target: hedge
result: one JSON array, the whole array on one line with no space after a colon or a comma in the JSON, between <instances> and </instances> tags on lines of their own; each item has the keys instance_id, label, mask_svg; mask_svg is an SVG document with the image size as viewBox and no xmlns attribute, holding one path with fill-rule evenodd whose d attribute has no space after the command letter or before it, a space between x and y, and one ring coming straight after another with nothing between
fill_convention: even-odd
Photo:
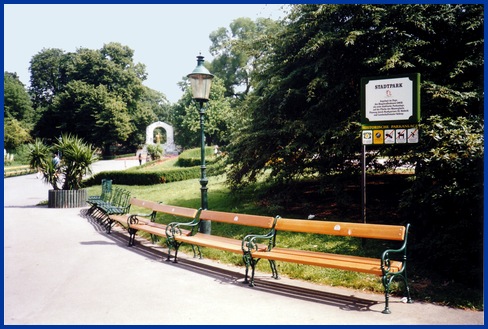
<instances>
[{"instance_id":1,"label":"hedge","mask_svg":"<svg viewBox=\"0 0 488 329\"><path fill-rule=\"evenodd\" d=\"M188 167L199 166L201 163L201 149L196 148L194 149L190 149L183 152L179 155L176 165L180 167ZM205 147L206 165L213 164L216 160L214 154L213 155L214 149L211 147Z\"/></svg>"},{"instance_id":2,"label":"hedge","mask_svg":"<svg viewBox=\"0 0 488 329\"><path fill-rule=\"evenodd\" d=\"M170 168L162 170L150 172L124 171L106 171L96 174L83 182L84 186L86 187L100 184L102 179L111 179L113 184L122 185L153 185L200 178L201 172L200 166L194 166L196 167L180 168ZM210 176L217 174L218 170L212 166L207 167L207 175Z\"/></svg>"}]
</instances>

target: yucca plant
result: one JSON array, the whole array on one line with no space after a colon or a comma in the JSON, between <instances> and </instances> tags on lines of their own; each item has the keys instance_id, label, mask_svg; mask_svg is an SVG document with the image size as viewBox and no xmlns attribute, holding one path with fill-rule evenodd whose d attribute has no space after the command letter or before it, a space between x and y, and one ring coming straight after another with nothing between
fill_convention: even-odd
<instances>
[{"instance_id":1,"label":"yucca plant","mask_svg":"<svg viewBox=\"0 0 488 329\"><path fill-rule=\"evenodd\" d=\"M81 138L70 135L63 135L61 139L59 139L56 145L62 152L62 160L61 167L65 178L62 189L67 190L76 190L81 188L81 183L84 175L91 174L91 166L97 159L94 149L91 144L85 143Z\"/></svg>"},{"instance_id":2,"label":"yucca plant","mask_svg":"<svg viewBox=\"0 0 488 329\"><path fill-rule=\"evenodd\" d=\"M41 171L43 175L43 179L52 186L54 190L77 190L81 188L81 182L84 175L91 174L91 166L97 159L94 148L80 138L69 134L64 134L50 147L44 144L43 140L37 138L34 144L30 144L30 166ZM51 155L57 152L62 153L60 168L56 168L51 159Z\"/></svg>"},{"instance_id":3,"label":"yucca plant","mask_svg":"<svg viewBox=\"0 0 488 329\"><path fill-rule=\"evenodd\" d=\"M29 161L30 167L42 173L43 180L52 186L54 190L59 190L60 188L58 184L60 177L56 170L51 158L51 148L44 144L43 139L36 139L34 143L29 145Z\"/></svg>"}]
</instances>

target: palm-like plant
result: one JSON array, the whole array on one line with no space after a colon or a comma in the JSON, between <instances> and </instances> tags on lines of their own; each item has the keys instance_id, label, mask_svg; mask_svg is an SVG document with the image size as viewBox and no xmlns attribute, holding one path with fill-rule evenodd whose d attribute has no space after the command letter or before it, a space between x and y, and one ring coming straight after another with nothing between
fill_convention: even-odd
<instances>
[{"instance_id":1,"label":"palm-like plant","mask_svg":"<svg viewBox=\"0 0 488 329\"><path fill-rule=\"evenodd\" d=\"M52 186L54 190L60 189L58 183L60 178L52 161L51 156L52 153L50 148L44 144L43 139L36 139L34 143L29 145L29 155L30 159L29 163L31 168L35 169L41 172L43 180Z\"/></svg>"},{"instance_id":2,"label":"palm-like plant","mask_svg":"<svg viewBox=\"0 0 488 329\"><path fill-rule=\"evenodd\" d=\"M91 174L91 166L97 159L95 155L95 151L91 145L85 142L80 138L67 134L63 134L52 147L46 146L41 139L36 139L35 143L30 145L30 166L41 171L43 175L43 179L52 186L54 190L77 190L81 188L81 182L84 175ZM62 157L60 167L56 168L51 158L51 154L61 150ZM62 176L64 180L60 189L59 185Z\"/></svg>"},{"instance_id":3,"label":"palm-like plant","mask_svg":"<svg viewBox=\"0 0 488 329\"><path fill-rule=\"evenodd\" d=\"M63 135L56 145L61 150L63 155L62 164L62 171L65 177L62 189L67 190L76 190L81 188L81 182L84 175L91 174L91 170L90 166L97 160L93 149L91 145L86 143L80 138L70 135Z\"/></svg>"}]
</instances>

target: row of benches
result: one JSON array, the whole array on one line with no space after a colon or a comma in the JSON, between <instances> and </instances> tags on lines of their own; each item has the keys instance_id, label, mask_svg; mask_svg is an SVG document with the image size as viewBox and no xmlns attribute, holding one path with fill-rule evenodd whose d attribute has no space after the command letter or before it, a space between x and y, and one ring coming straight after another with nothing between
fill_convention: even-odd
<instances>
[{"instance_id":1,"label":"row of benches","mask_svg":"<svg viewBox=\"0 0 488 329\"><path fill-rule=\"evenodd\" d=\"M129 213L131 202L131 196L130 192L124 189L117 187L112 188L112 180L104 179L102 181L102 191L100 195L96 196L91 196L85 201L91 206L86 213L98 220L97 221L106 226L108 233L114 224L114 223L109 217L113 215L121 215Z\"/></svg>"},{"instance_id":2,"label":"row of benches","mask_svg":"<svg viewBox=\"0 0 488 329\"><path fill-rule=\"evenodd\" d=\"M126 211L118 213L100 210L108 232L117 223L123 225L129 233L129 246L134 246L137 231L149 233L154 244L156 237L165 238L168 248L168 262L173 256L173 261L177 263L179 247L183 244L189 244L192 248L195 256L201 256L200 247L213 248L242 255L245 266L245 282L251 286L255 284L254 277L257 263L262 259L268 259L273 278L279 279L276 261L289 262L373 274L380 277L385 291L385 307L383 313L390 314L389 299L391 284L396 278L403 282L408 304L412 302L407 281L407 243L409 226L353 223L347 222L333 222L317 220L306 220L233 213L208 210L194 209L162 204L130 197ZM395 241L400 245L396 248L386 248L379 258L335 254L319 251L311 251L288 248L279 246L279 232L292 232L372 239ZM199 228L203 220L227 224L247 226L255 231L261 231L260 234L251 233L240 239L200 233ZM172 214L176 220L166 225L155 222L156 214ZM145 209L143 213L128 214L130 206Z\"/></svg>"}]
</instances>

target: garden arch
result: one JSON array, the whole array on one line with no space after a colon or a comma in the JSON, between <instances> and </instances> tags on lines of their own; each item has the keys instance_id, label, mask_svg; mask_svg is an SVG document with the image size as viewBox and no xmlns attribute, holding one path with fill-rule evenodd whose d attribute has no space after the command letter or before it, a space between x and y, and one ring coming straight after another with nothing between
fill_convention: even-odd
<instances>
[{"instance_id":1,"label":"garden arch","mask_svg":"<svg viewBox=\"0 0 488 329\"><path fill-rule=\"evenodd\" d=\"M161 128L165 130L166 134L166 142L162 145L164 150L166 154L170 153L174 153L176 150L176 146L174 143L174 130L172 126L163 122L159 121L153 123L146 128L146 145L151 145L155 143L153 136L154 130L157 128Z\"/></svg>"}]
</instances>

